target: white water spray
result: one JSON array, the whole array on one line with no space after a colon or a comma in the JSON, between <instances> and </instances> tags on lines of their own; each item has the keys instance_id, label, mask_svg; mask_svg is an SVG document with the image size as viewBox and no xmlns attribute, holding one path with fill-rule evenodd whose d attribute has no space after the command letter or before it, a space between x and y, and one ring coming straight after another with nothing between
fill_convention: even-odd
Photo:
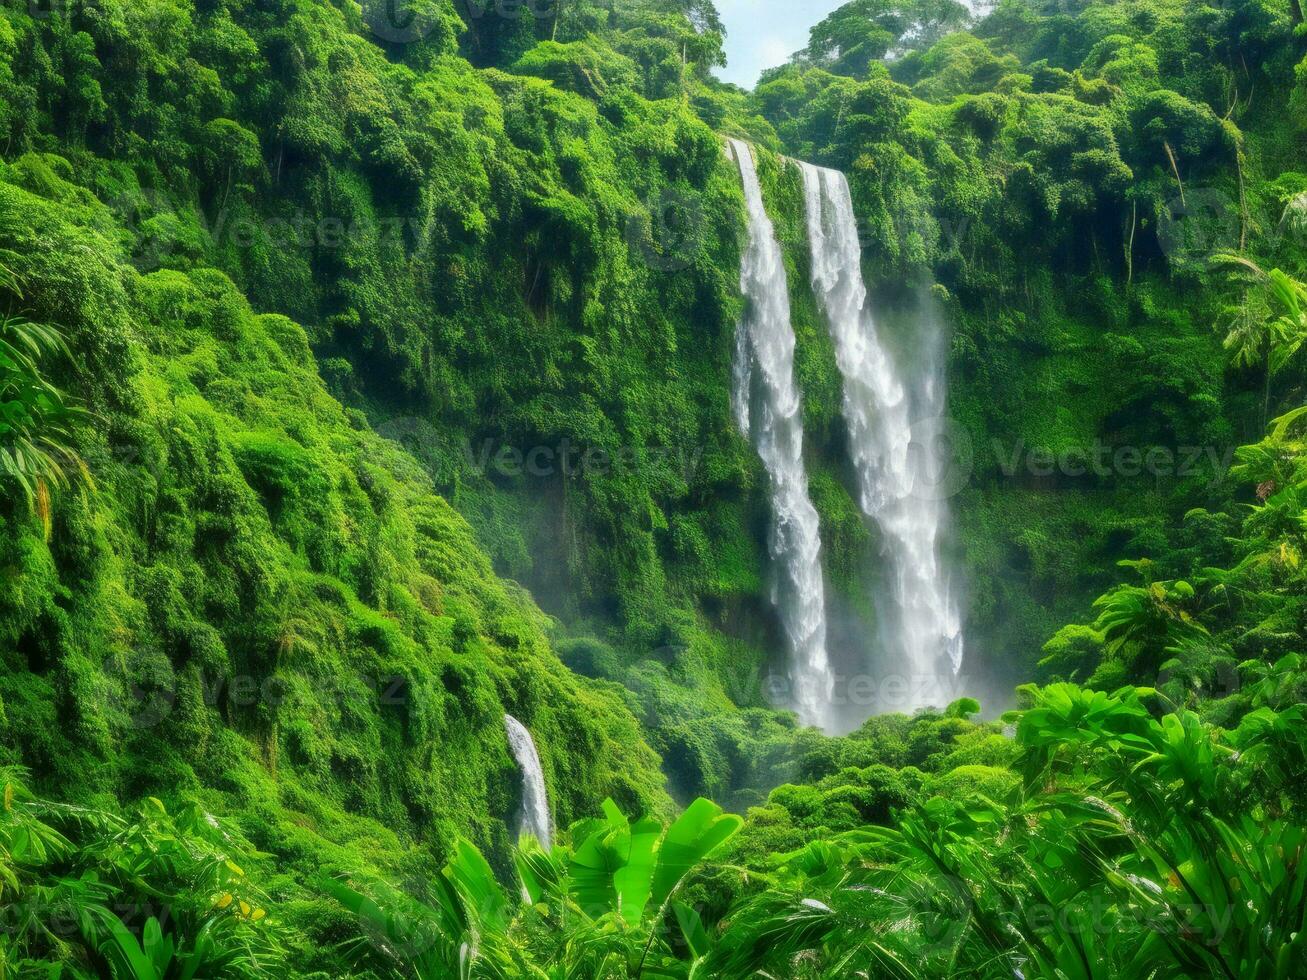
<instances>
[{"instance_id":1,"label":"white water spray","mask_svg":"<svg viewBox=\"0 0 1307 980\"><path fill-rule=\"evenodd\" d=\"M920 376L910 382L883 343L867 302L868 296L861 269L861 250L849 185L843 173L802 164L812 256L813 289L826 314L844 384L844 408L859 485L861 507L880 529L888 558L893 605L888 611L887 647L911 683L912 693L898 711L953 700L953 683L963 665L963 642L959 611L941 555L941 541L946 515L938 472L931 469L944 411L945 388L935 351L936 337L925 337Z\"/></svg>"},{"instance_id":2,"label":"white water spray","mask_svg":"<svg viewBox=\"0 0 1307 980\"><path fill-rule=\"evenodd\" d=\"M794 379L795 340L791 324L788 287L781 249L765 206L750 146L732 139L731 144L741 174L748 214L749 241L741 261L741 287L747 306L737 329L733 395L734 410L742 433L754 442L769 478L773 512L768 551L779 576L772 599L779 609L790 651L790 703L804 724L829 727L834 683L826 647L826 615L818 515L811 502L803 457L803 436L800 394Z\"/></svg>"},{"instance_id":3,"label":"white water spray","mask_svg":"<svg viewBox=\"0 0 1307 980\"><path fill-rule=\"evenodd\" d=\"M530 733L517 719L505 714L504 723L511 751L522 773L522 809L519 826L519 836L533 835L545 849L552 846L551 823L545 782L539 755Z\"/></svg>"}]
</instances>

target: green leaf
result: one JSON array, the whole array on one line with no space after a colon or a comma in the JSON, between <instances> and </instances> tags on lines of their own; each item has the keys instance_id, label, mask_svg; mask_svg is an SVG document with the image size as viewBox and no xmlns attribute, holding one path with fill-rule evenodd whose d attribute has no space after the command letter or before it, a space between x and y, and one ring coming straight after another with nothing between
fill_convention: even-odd
<instances>
[{"instance_id":1,"label":"green leaf","mask_svg":"<svg viewBox=\"0 0 1307 980\"><path fill-rule=\"evenodd\" d=\"M613 873L613 883L620 913L626 922L633 926L639 924L649 900L656 866L655 849L663 832L662 823L645 817L630 828L627 858L624 865Z\"/></svg>"},{"instance_id":2,"label":"green leaf","mask_svg":"<svg viewBox=\"0 0 1307 980\"><path fill-rule=\"evenodd\" d=\"M613 877L625 864L625 849L629 841L629 833L613 830L611 824L606 824L604 831L590 834L575 850L569 861L569 876L570 892L585 913L594 919L608 912L617 910L617 895Z\"/></svg>"},{"instance_id":3,"label":"green leaf","mask_svg":"<svg viewBox=\"0 0 1307 980\"><path fill-rule=\"evenodd\" d=\"M682 902L674 902L672 908L687 945L696 959L700 959L708 955L711 950L711 942L707 932L697 911Z\"/></svg>"},{"instance_id":4,"label":"green leaf","mask_svg":"<svg viewBox=\"0 0 1307 980\"><path fill-rule=\"evenodd\" d=\"M95 908L90 911L99 928L91 927L91 938L99 951L109 962L115 977L131 978L135 980L163 980L163 976L156 968L154 961L144 952L134 936L130 933L116 915L107 909ZM159 923L152 919L156 929ZM147 937L150 928L147 923Z\"/></svg>"},{"instance_id":5,"label":"green leaf","mask_svg":"<svg viewBox=\"0 0 1307 980\"><path fill-rule=\"evenodd\" d=\"M473 914L482 925L493 930L502 928L506 920L508 901L489 864L479 850L468 841L460 839L455 843L453 856L445 870L445 874L453 883Z\"/></svg>"},{"instance_id":6,"label":"green leaf","mask_svg":"<svg viewBox=\"0 0 1307 980\"><path fill-rule=\"evenodd\" d=\"M565 865L561 865L532 838L527 838L514 854L515 863L524 892L532 905L537 904L562 893Z\"/></svg>"},{"instance_id":7,"label":"green leaf","mask_svg":"<svg viewBox=\"0 0 1307 980\"><path fill-rule=\"evenodd\" d=\"M654 875L651 898L655 907L661 907L689 872L705 858L738 833L744 822L739 816L727 814L717 805L701 797L693 803L668 830L659 849L658 866Z\"/></svg>"}]
</instances>

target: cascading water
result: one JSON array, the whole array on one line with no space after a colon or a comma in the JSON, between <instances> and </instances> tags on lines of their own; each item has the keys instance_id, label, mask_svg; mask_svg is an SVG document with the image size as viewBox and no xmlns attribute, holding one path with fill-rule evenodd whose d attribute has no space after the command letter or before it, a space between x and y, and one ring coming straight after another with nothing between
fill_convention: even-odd
<instances>
[{"instance_id":1,"label":"cascading water","mask_svg":"<svg viewBox=\"0 0 1307 980\"><path fill-rule=\"evenodd\" d=\"M812 254L813 289L826 314L844 384L844 409L859 486L861 507L880 529L888 559L893 603L888 612L887 647L903 670L910 689L905 703L883 706L898 711L951 700L952 686L962 666L963 642L959 611L941 555L941 539L947 513L939 492L939 473L931 470L943 412L945 392L933 336L923 338L920 376L910 381L880 339L861 271L861 249L848 181L842 173L801 163Z\"/></svg>"},{"instance_id":2,"label":"cascading water","mask_svg":"<svg viewBox=\"0 0 1307 980\"><path fill-rule=\"evenodd\" d=\"M811 502L804 462L800 395L794 379L795 340L791 324L787 279L781 249L765 207L750 146L732 139L731 146L741 174L748 214L749 241L741 260L741 286L747 306L737 330L733 395L734 409L741 431L754 442L769 478L773 511L768 550L778 574L773 599L780 612L790 651L790 703L804 724L829 727L834 683L826 647L826 617L818 515Z\"/></svg>"},{"instance_id":3,"label":"cascading water","mask_svg":"<svg viewBox=\"0 0 1307 980\"><path fill-rule=\"evenodd\" d=\"M505 714L504 723L511 751L522 773L522 810L519 826L519 836L533 835L545 849L550 848L552 843L551 824L545 780L538 752L530 733L518 720Z\"/></svg>"}]
</instances>

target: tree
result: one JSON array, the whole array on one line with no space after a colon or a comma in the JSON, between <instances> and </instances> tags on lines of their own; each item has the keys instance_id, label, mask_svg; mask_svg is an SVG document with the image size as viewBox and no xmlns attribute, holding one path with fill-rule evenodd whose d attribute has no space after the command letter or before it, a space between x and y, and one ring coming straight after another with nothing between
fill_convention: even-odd
<instances>
[{"instance_id":1,"label":"tree","mask_svg":"<svg viewBox=\"0 0 1307 980\"><path fill-rule=\"evenodd\" d=\"M954 0L853 0L824 19L811 30L807 56L815 63L839 74L863 77L871 63L885 57L892 49L926 49L946 34L964 26L970 17L969 9Z\"/></svg>"},{"instance_id":2,"label":"tree","mask_svg":"<svg viewBox=\"0 0 1307 980\"><path fill-rule=\"evenodd\" d=\"M1155 671L1167 655L1177 653L1185 643L1206 633L1190 612L1195 600L1195 589L1186 581L1162 582L1152 580L1152 562L1144 561L1120 561L1119 566L1136 570L1144 579L1143 586L1119 585L1094 602L1098 615L1092 628L1102 639L1104 651L1114 662L1100 667L1091 684L1102 687L1105 679L1116 680L1113 673L1127 668L1133 677Z\"/></svg>"},{"instance_id":3,"label":"tree","mask_svg":"<svg viewBox=\"0 0 1307 980\"><path fill-rule=\"evenodd\" d=\"M706 953L696 949L710 976L1012 977L1214 976L1288 979L1307 945L1299 896L1307 884L1306 833L1298 821L1277 816L1293 803L1307 745L1307 720L1300 705L1258 708L1227 733L1182 710L1154 718L1147 689L1124 688L1111 694L1057 684L1020 689L1030 707L1006 716L1021 753L1014 768L1023 783L1009 800L978 790L933 797L899 815L893 827L871 827L819 841L777 860L763 887L729 909L718 928L694 930Z\"/></svg>"},{"instance_id":4,"label":"tree","mask_svg":"<svg viewBox=\"0 0 1307 980\"><path fill-rule=\"evenodd\" d=\"M251 882L242 868L254 850L234 827L194 805L169 812L158 799L149 799L127 817L86 805L61 804L36 797L25 787L26 772L0 767L0 913L9 926L0 942L0 976L111 976L117 980L166 980L210 976L241 978L286 974L281 928L268 922L266 894ZM162 905L164 913L160 918L149 913ZM131 920L142 917L138 932Z\"/></svg>"},{"instance_id":5,"label":"tree","mask_svg":"<svg viewBox=\"0 0 1307 980\"><path fill-rule=\"evenodd\" d=\"M1235 256L1222 256L1219 260L1235 264L1234 274L1237 280L1247 286L1242 302L1229 310L1232 318L1223 343L1236 365L1247 368L1260 367L1265 377L1261 425L1264 429L1270 420L1272 380L1292 359L1307 340L1307 286L1279 269L1265 270L1250 260Z\"/></svg>"}]
</instances>

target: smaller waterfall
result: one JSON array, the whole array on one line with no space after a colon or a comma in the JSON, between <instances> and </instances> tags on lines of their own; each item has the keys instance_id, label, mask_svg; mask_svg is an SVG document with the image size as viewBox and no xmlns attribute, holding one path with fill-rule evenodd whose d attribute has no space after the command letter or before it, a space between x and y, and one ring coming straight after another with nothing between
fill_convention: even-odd
<instances>
[{"instance_id":1,"label":"smaller waterfall","mask_svg":"<svg viewBox=\"0 0 1307 980\"><path fill-rule=\"evenodd\" d=\"M546 850L552 846L551 824L545 780L538 752L530 732L514 717L505 714L504 723L511 751L522 773L522 809L519 825L519 836L533 835Z\"/></svg>"},{"instance_id":2,"label":"smaller waterfall","mask_svg":"<svg viewBox=\"0 0 1307 980\"><path fill-rule=\"evenodd\" d=\"M790 649L790 702L805 725L830 726L834 683L826 647L827 629L818 514L811 502L803 455L801 396L794 377L795 338L792 327L787 278L781 248L765 206L751 149L745 142L730 141L741 175L748 213L749 240L741 261L741 287L747 306L737 330L732 400L740 429L755 444L769 478L773 514L768 550L779 576L775 597Z\"/></svg>"},{"instance_id":3,"label":"smaller waterfall","mask_svg":"<svg viewBox=\"0 0 1307 980\"><path fill-rule=\"evenodd\" d=\"M916 378L904 372L883 344L871 313L861 268L861 251L848 181L842 173L801 163L813 262L813 287L826 313L844 383L844 408L864 513L875 521L883 535L891 569L892 623L888 624L891 652L913 684L913 703L895 706L900 711L949 699L948 687L963 665L963 640L959 610L940 552L947 507L936 491L939 474L931 470L931 447L940 437L940 418L944 410L945 384L936 346L938 338L926 323L918 340L922 364Z\"/></svg>"}]
</instances>

